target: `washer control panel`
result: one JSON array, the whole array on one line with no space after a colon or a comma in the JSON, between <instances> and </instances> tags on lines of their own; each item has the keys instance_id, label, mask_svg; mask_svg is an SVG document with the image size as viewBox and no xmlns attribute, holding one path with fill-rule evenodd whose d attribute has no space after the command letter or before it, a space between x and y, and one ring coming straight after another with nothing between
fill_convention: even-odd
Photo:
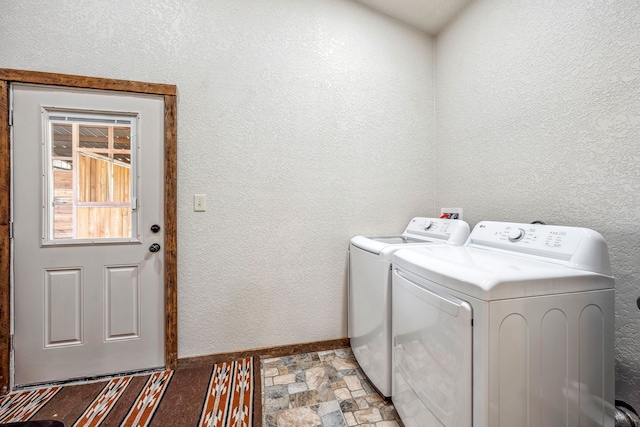
<instances>
[{"instance_id":1,"label":"washer control panel","mask_svg":"<svg viewBox=\"0 0 640 427\"><path fill-rule=\"evenodd\" d=\"M457 220L434 218L414 217L407 226L403 234L405 236L410 236L427 237L434 240L440 240L458 245L462 245L466 240L469 234L469 227L467 223L461 220Z\"/></svg>"},{"instance_id":2,"label":"washer control panel","mask_svg":"<svg viewBox=\"0 0 640 427\"><path fill-rule=\"evenodd\" d=\"M450 233L452 228L455 228L454 220L444 220L433 218L414 218L408 225L404 233L424 235L425 231L431 234L436 234L444 236L448 236Z\"/></svg>"},{"instance_id":3,"label":"washer control panel","mask_svg":"<svg viewBox=\"0 0 640 427\"><path fill-rule=\"evenodd\" d=\"M485 221L478 224L473 230L470 236L470 241L473 245L499 248L541 256L548 256L553 258L568 259L576 252L585 234L585 229L574 227L554 226L535 224L501 223Z\"/></svg>"},{"instance_id":4,"label":"washer control panel","mask_svg":"<svg viewBox=\"0 0 640 427\"><path fill-rule=\"evenodd\" d=\"M537 259L562 264L568 267L611 275L610 265L607 245L602 235L591 229L576 227L535 224L483 221L476 225L469 236L465 246L497 251L514 255L533 257Z\"/></svg>"}]
</instances>

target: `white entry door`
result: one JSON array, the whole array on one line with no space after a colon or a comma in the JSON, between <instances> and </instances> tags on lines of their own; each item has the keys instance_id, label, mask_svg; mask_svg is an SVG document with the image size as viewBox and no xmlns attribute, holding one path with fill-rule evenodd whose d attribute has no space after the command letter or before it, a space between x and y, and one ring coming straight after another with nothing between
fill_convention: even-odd
<instances>
[{"instance_id":1,"label":"white entry door","mask_svg":"<svg viewBox=\"0 0 640 427\"><path fill-rule=\"evenodd\" d=\"M164 277L163 257L164 97L17 84L11 86L13 119L12 136L13 179L12 183L14 326L14 385L18 386L160 367L164 366Z\"/></svg>"}]
</instances>

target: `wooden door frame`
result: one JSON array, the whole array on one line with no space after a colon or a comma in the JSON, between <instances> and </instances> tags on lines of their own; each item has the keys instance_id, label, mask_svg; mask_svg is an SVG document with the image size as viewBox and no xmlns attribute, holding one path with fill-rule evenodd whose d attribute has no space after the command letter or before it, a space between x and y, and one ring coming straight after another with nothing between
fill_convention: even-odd
<instances>
[{"instance_id":1,"label":"wooden door frame","mask_svg":"<svg viewBox=\"0 0 640 427\"><path fill-rule=\"evenodd\" d=\"M164 203L165 207L164 244L165 336L165 369L177 369L177 185L177 89L175 85L159 84L81 76L0 68L0 394L5 394L11 391L11 378L10 365L12 337L11 332L11 226L11 174L10 107L9 92L11 83L23 83L89 89L160 95L164 96Z\"/></svg>"}]
</instances>

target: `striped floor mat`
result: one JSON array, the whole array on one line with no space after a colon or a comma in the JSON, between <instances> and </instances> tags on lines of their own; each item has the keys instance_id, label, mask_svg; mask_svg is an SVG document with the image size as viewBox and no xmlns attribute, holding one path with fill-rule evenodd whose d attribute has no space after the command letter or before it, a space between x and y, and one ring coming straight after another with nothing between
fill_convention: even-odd
<instances>
[{"instance_id":1,"label":"striped floor mat","mask_svg":"<svg viewBox=\"0 0 640 427\"><path fill-rule=\"evenodd\" d=\"M107 381L76 385L71 385L18 392L0 397L0 423L34 420L56 420L64 422L67 427L121 426L142 427L148 426L159 427L201 426L214 427L255 427L261 425L260 406L260 372L257 358L247 358L206 367L158 372L148 375L118 377Z\"/></svg>"}]
</instances>

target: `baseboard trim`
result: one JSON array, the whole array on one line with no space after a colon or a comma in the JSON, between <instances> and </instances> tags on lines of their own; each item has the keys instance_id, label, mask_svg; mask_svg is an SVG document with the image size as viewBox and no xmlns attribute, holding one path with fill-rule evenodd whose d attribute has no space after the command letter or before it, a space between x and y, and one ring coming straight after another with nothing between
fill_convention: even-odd
<instances>
[{"instance_id":1,"label":"baseboard trim","mask_svg":"<svg viewBox=\"0 0 640 427\"><path fill-rule=\"evenodd\" d=\"M177 370L201 367L223 362L250 357L256 357L263 359L273 357L279 357L296 354L330 350L347 347L351 344L349 338L340 338L340 339L302 343L297 344L273 347L269 347L233 352L199 356L179 358L177 365Z\"/></svg>"}]
</instances>

